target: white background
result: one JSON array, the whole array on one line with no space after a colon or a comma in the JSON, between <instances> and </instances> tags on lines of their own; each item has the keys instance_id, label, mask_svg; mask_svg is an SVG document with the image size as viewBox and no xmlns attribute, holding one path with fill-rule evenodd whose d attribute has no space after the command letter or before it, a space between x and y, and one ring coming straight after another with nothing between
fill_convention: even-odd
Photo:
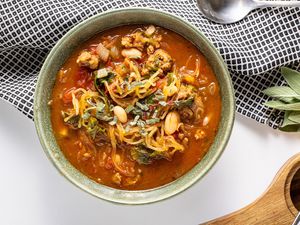
<instances>
[{"instance_id":1,"label":"white background","mask_svg":"<svg viewBox=\"0 0 300 225\"><path fill-rule=\"evenodd\" d=\"M157 203L141 206L132 206L116 205L93 197L77 188L60 175L48 160L41 147L35 131L34 123L8 104L0 100L0 225L7 225L19 224L24 225L64 225L68 224L77 225L115 224L130 225L139 224L148 225L170 224L174 225L178 224L183 225L195 224L224 215L240 208L255 200L268 186L279 169L289 157L300 151L300 134L289 134L276 131L264 125L259 124L252 120L237 115L232 135L223 155L210 172L198 183L186 191L170 199Z\"/></svg>"}]
</instances>

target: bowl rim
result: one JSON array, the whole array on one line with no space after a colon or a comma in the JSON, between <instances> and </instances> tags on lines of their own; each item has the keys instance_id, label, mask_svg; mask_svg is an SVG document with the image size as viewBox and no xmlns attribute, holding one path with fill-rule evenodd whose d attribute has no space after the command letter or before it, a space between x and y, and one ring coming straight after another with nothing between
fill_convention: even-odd
<instances>
[{"instance_id":1,"label":"bowl rim","mask_svg":"<svg viewBox=\"0 0 300 225\"><path fill-rule=\"evenodd\" d=\"M174 196L189 188L206 175L206 174L213 166L221 156L229 140L233 128L235 113L235 104L233 88L227 66L217 49L211 42L199 29L189 22L182 18L168 12L157 9L141 7L128 7L126 8L114 9L105 11L94 15L84 20L75 26L66 33L63 36L55 45L51 50L43 64L38 77L36 85L36 89L34 95L34 121L39 140L45 153L53 165L57 168L58 172L69 181L84 191L94 196L110 202L120 204L139 205L152 203L164 200ZM90 182L87 184L79 180L74 176L72 175L59 164L56 155L50 152L51 147L48 139L46 135L42 120L42 114L40 110L41 97L40 93L42 92L44 80L42 76L50 65L53 58L58 50L69 38L72 34L94 20L96 20L109 14L124 12L131 12L134 11L139 11L147 13L157 13L163 16L167 17L171 20L176 21L186 26L198 35L206 44L208 48L212 51L220 65L225 78L225 85L228 91L227 96L229 105L227 107L228 114L226 118L226 129L222 140L219 141L219 145L216 152L202 170L194 177L179 185L176 189L168 188L191 172L203 159L181 177L165 185L150 189L133 191L116 189L97 183L89 178L79 171L78 172L82 179L86 179ZM135 197L139 197L139 201L131 200L132 195ZM100 189L107 189L108 193L99 192ZM99 188L92 188L88 185L97 185ZM215 139L217 136L221 127L219 127ZM206 155L211 151L211 145L210 148ZM66 158L65 163L70 163ZM146 195L145 199L142 197ZM154 193L156 191L158 195ZM57 148L61 151L59 147Z\"/></svg>"}]
</instances>

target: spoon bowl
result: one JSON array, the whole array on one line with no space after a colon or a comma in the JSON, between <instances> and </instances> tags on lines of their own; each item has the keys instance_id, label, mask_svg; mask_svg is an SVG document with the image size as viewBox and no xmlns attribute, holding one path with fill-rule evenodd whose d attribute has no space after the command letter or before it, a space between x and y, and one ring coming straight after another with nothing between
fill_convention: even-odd
<instances>
[{"instance_id":1,"label":"spoon bowl","mask_svg":"<svg viewBox=\"0 0 300 225\"><path fill-rule=\"evenodd\" d=\"M287 6L292 7L300 7L300 1L269 1L247 0L197 0L198 7L204 16L208 18L208 19L217 23L224 24L228 24L237 22L241 20L249 14L253 10L258 8L275 7L283 7Z\"/></svg>"}]
</instances>

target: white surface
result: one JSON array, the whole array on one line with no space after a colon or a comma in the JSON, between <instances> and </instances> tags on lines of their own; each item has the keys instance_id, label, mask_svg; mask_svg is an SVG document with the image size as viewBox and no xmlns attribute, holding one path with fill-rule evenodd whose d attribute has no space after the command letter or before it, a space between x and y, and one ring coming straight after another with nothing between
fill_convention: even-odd
<instances>
[{"instance_id":1,"label":"white surface","mask_svg":"<svg viewBox=\"0 0 300 225\"><path fill-rule=\"evenodd\" d=\"M183 225L195 224L224 215L240 208L255 200L267 187L276 173L288 158L300 151L300 134L288 134L279 132L253 121L237 115L231 139L221 158L209 173L198 183L186 191L170 199L161 202L143 206L133 206L115 205L93 197L74 186L59 174L46 157L39 143L33 123L10 105L0 100L0 175L1 179L0 192L0 224L7 225L19 224L24 225L64 225L68 224L77 225L87 224L91 225L106 224L104 225L115 224L129 225L138 224L148 225L170 224L174 225L178 224Z\"/></svg>"}]
</instances>

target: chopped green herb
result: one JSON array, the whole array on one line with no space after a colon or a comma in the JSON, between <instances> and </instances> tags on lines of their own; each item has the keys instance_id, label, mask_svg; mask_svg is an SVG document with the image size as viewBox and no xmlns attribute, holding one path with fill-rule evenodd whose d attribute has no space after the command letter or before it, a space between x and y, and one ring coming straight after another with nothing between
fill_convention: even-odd
<instances>
[{"instance_id":1,"label":"chopped green herb","mask_svg":"<svg viewBox=\"0 0 300 225\"><path fill-rule=\"evenodd\" d=\"M96 70L96 77L97 79L106 77L107 75L108 77L108 73L107 69L103 68L101 70L100 68L97 72Z\"/></svg>"},{"instance_id":2,"label":"chopped green herb","mask_svg":"<svg viewBox=\"0 0 300 225\"><path fill-rule=\"evenodd\" d=\"M144 82L142 81L135 81L133 82L129 85L128 90L130 90L138 86L140 86L144 84Z\"/></svg>"},{"instance_id":3,"label":"chopped green herb","mask_svg":"<svg viewBox=\"0 0 300 225\"><path fill-rule=\"evenodd\" d=\"M94 85L99 93L103 96L106 96L101 89L101 87L104 83L106 80L109 84L115 76L115 74L113 72L109 71L107 71L107 75L104 76L104 71L99 74L101 75L96 74L94 81Z\"/></svg>"},{"instance_id":4,"label":"chopped green herb","mask_svg":"<svg viewBox=\"0 0 300 225\"><path fill-rule=\"evenodd\" d=\"M109 111L111 111L112 112L114 108L114 105L110 104L109 107Z\"/></svg>"},{"instance_id":5,"label":"chopped green herb","mask_svg":"<svg viewBox=\"0 0 300 225\"><path fill-rule=\"evenodd\" d=\"M78 127L80 116L79 115L71 117L68 121L65 122L70 125L74 128L77 129Z\"/></svg>"},{"instance_id":6,"label":"chopped green herb","mask_svg":"<svg viewBox=\"0 0 300 225\"><path fill-rule=\"evenodd\" d=\"M96 112L96 118L100 120L105 121L105 122L113 120L113 117L106 115L102 113Z\"/></svg>"},{"instance_id":7,"label":"chopped green herb","mask_svg":"<svg viewBox=\"0 0 300 225\"><path fill-rule=\"evenodd\" d=\"M97 125L93 127L89 127L88 126L87 131L93 140L94 138L95 140L96 135L102 133L102 134L105 133L105 128L100 127Z\"/></svg>"},{"instance_id":8,"label":"chopped green herb","mask_svg":"<svg viewBox=\"0 0 300 225\"><path fill-rule=\"evenodd\" d=\"M86 120L90 118L90 113L87 111L86 110L82 116L82 119Z\"/></svg>"},{"instance_id":9,"label":"chopped green herb","mask_svg":"<svg viewBox=\"0 0 300 225\"><path fill-rule=\"evenodd\" d=\"M147 151L149 150L145 147L141 145L142 146L138 146L131 149L131 155L132 159L136 161L140 164L143 165L147 165L151 164L153 160L151 156L151 150Z\"/></svg>"},{"instance_id":10,"label":"chopped green herb","mask_svg":"<svg viewBox=\"0 0 300 225\"><path fill-rule=\"evenodd\" d=\"M132 112L134 115L138 115L141 116L143 112L141 109L135 108L132 110Z\"/></svg>"},{"instance_id":11,"label":"chopped green herb","mask_svg":"<svg viewBox=\"0 0 300 225\"><path fill-rule=\"evenodd\" d=\"M109 125L113 125L112 126L116 124L118 120L116 116L114 116L112 121L109 122Z\"/></svg>"},{"instance_id":12,"label":"chopped green herb","mask_svg":"<svg viewBox=\"0 0 300 225\"><path fill-rule=\"evenodd\" d=\"M148 165L152 163L154 161L152 160L157 160L162 158L165 157L161 154L163 153L159 153L148 148L143 145L138 145L140 146L133 147L131 150L131 155L132 159L138 162L139 164L144 165Z\"/></svg>"},{"instance_id":13,"label":"chopped green herb","mask_svg":"<svg viewBox=\"0 0 300 225\"><path fill-rule=\"evenodd\" d=\"M129 123L131 126L135 126L136 125L138 120L139 120L140 116L138 115L136 116L135 116L134 120Z\"/></svg>"},{"instance_id":14,"label":"chopped green herb","mask_svg":"<svg viewBox=\"0 0 300 225\"><path fill-rule=\"evenodd\" d=\"M153 124L160 122L160 119L158 118L154 118L146 120L146 124L150 125Z\"/></svg>"},{"instance_id":15,"label":"chopped green herb","mask_svg":"<svg viewBox=\"0 0 300 225\"><path fill-rule=\"evenodd\" d=\"M153 104L161 100L165 99L165 97L160 89L158 89L158 90L149 96L145 99L145 104Z\"/></svg>"},{"instance_id":16,"label":"chopped green herb","mask_svg":"<svg viewBox=\"0 0 300 225\"><path fill-rule=\"evenodd\" d=\"M127 134L130 130L130 127L132 126L128 125L125 127L125 131Z\"/></svg>"},{"instance_id":17,"label":"chopped green herb","mask_svg":"<svg viewBox=\"0 0 300 225\"><path fill-rule=\"evenodd\" d=\"M172 83L174 79L173 76L175 74L171 73L168 73L167 76L167 84L168 86Z\"/></svg>"},{"instance_id":18,"label":"chopped green herb","mask_svg":"<svg viewBox=\"0 0 300 225\"><path fill-rule=\"evenodd\" d=\"M133 109L134 111L134 106L132 105L128 105L130 106L127 106L125 110L127 114L128 113L130 113Z\"/></svg>"},{"instance_id":19,"label":"chopped green herb","mask_svg":"<svg viewBox=\"0 0 300 225\"><path fill-rule=\"evenodd\" d=\"M161 89L158 89L154 94L154 100L159 101L164 99L165 97Z\"/></svg>"},{"instance_id":20,"label":"chopped green herb","mask_svg":"<svg viewBox=\"0 0 300 225\"><path fill-rule=\"evenodd\" d=\"M98 104L97 102L96 108L97 112L101 112L100 113L104 112L105 106L105 104L101 102L99 102Z\"/></svg>"},{"instance_id":21,"label":"chopped green herb","mask_svg":"<svg viewBox=\"0 0 300 225\"><path fill-rule=\"evenodd\" d=\"M144 128L146 124L144 121L140 120L137 121L137 126Z\"/></svg>"},{"instance_id":22,"label":"chopped green herb","mask_svg":"<svg viewBox=\"0 0 300 225\"><path fill-rule=\"evenodd\" d=\"M140 134L145 137L146 135L147 137L148 132L143 128L141 129L140 130Z\"/></svg>"},{"instance_id":23,"label":"chopped green herb","mask_svg":"<svg viewBox=\"0 0 300 225\"><path fill-rule=\"evenodd\" d=\"M160 105L165 107L166 105L167 107L167 102L163 101L159 101L159 103Z\"/></svg>"},{"instance_id":24,"label":"chopped green herb","mask_svg":"<svg viewBox=\"0 0 300 225\"><path fill-rule=\"evenodd\" d=\"M137 106L144 111L150 110L149 109L149 108L145 103L144 105L139 102L136 102L136 106Z\"/></svg>"},{"instance_id":25,"label":"chopped green herb","mask_svg":"<svg viewBox=\"0 0 300 225\"><path fill-rule=\"evenodd\" d=\"M194 101L194 97L192 97L185 100L181 100L175 101L174 102L175 109L176 108L180 109L186 107L191 107Z\"/></svg>"},{"instance_id":26,"label":"chopped green herb","mask_svg":"<svg viewBox=\"0 0 300 225\"><path fill-rule=\"evenodd\" d=\"M166 97L163 95L155 95L155 98L154 99L158 101L162 100Z\"/></svg>"},{"instance_id":27,"label":"chopped green herb","mask_svg":"<svg viewBox=\"0 0 300 225\"><path fill-rule=\"evenodd\" d=\"M153 94L152 94L146 98L145 101L146 104L153 104L154 103L154 99L155 95Z\"/></svg>"}]
</instances>

